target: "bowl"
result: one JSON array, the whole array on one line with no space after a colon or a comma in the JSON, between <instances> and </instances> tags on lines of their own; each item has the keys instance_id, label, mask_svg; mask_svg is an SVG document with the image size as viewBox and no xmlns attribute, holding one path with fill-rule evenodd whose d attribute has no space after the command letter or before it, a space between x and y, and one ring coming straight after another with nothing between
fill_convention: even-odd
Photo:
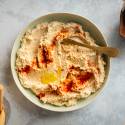
<instances>
[{"instance_id":1,"label":"bowl","mask_svg":"<svg viewBox=\"0 0 125 125\"><path fill-rule=\"evenodd\" d=\"M52 13L54 14L50 14L40 17L32 22L20 33L15 41L12 51L11 56L11 69L13 77L18 88L25 97L33 103L38 106L45 109L58 112L64 112L76 110L80 108L84 107L94 100L102 91L105 85L106 85L106 81L109 73L110 61L109 57L105 55L103 58L106 63L105 68L106 75L104 81L104 82L100 89L93 94L88 97L89 98L79 100L77 104L73 106L68 107L62 106L60 107L49 104L45 104L40 101L32 92L27 89L24 88L21 84L15 69L16 52L20 46L20 41L22 37L25 33L27 30L32 28L37 24L43 22L59 21L64 22L75 22L81 24L84 30L90 33L91 36L95 39L96 43L97 44L101 46L107 46L107 44L102 34L98 28L91 22L87 19L83 17L74 14L64 13Z\"/></svg>"}]
</instances>

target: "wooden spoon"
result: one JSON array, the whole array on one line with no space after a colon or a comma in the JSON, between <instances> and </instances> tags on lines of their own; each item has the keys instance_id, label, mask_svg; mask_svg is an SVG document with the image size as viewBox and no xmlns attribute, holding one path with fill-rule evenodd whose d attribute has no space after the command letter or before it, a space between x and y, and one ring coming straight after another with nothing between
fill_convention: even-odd
<instances>
[{"instance_id":1,"label":"wooden spoon","mask_svg":"<svg viewBox=\"0 0 125 125\"><path fill-rule=\"evenodd\" d=\"M3 103L3 87L0 83L0 125L5 125L5 115Z\"/></svg>"},{"instance_id":2,"label":"wooden spoon","mask_svg":"<svg viewBox=\"0 0 125 125\"><path fill-rule=\"evenodd\" d=\"M109 56L110 57L114 57L118 56L119 52L119 50L117 48L107 47L93 46L89 45L89 44L77 42L77 41L70 38L66 38L68 39L65 39L60 43L65 44L71 44L85 47L92 49L101 54L105 54Z\"/></svg>"}]
</instances>

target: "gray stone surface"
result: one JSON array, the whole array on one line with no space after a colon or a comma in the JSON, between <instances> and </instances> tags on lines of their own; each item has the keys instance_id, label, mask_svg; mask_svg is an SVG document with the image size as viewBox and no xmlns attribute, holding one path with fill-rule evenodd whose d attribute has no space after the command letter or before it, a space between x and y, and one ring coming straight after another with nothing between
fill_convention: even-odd
<instances>
[{"instance_id":1,"label":"gray stone surface","mask_svg":"<svg viewBox=\"0 0 125 125\"><path fill-rule=\"evenodd\" d=\"M125 39L120 38L118 31L120 10L122 5L122 0L0 0L0 81L4 84L5 88L5 101L7 109L8 122L7 125L67 125L125 125ZM12 47L15 39L20 31L31 21L38 17L53 12L66 12L78 14L86 17L95 23L100 29L104 34L108 44L114 47L118 47L121 51L121 53L119 57L115 59L112 59L110 73L107 86L101 95L97 97L95 101L86 107L82 109L76 111L65 113L57 113L43 110L37 107L26 99L20 92L17 88L12 77L10 67L10 56Z\"/></svg>"}]
</instances>

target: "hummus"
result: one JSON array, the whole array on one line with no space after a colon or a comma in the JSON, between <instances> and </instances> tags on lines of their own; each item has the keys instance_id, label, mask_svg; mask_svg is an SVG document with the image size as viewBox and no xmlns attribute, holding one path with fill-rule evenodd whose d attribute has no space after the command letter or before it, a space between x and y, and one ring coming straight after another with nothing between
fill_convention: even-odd
<instances>
[{"instance_id":1,"label":"hummus","mask_svg":"<svg viewBox=\"0 0 125 125\"><path fill-rule=\"evenodd\" d=\"M78 101L80 99L86 98L99 89L102 85L104 80L105 74L104 66L105 64L101 55L97 53L93 50L88 48L70 44L62 44L61 41L66 38L77 36L86 40L87 44L94 45L92 46L97 46L93 38L89 34L89 33L84 31L80 25L76 23L65 23L54 21L55 22L44 23L36 25L33 29L30 29L26 32L21 40L21 45L17 52L16 65L16 70L20 80L21 84L26 88L30 89L42 102L51 104L59 106L70 106L75 105ZM77 37L77 41L82 42L78 39Z\"/></svg>"}]
</instances>

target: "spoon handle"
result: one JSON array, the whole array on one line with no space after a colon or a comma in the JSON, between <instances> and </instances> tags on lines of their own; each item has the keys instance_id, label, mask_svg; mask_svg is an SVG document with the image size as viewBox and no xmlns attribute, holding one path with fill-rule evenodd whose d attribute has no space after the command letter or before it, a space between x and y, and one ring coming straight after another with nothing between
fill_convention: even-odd
<instances>
[{"instance_id":1,"label":"spoon handle","mask_svg":"<svg viewBox=\"0 0 125 125\"><path fill-rule=\"evenodd\" d=\"M119 52L119 50L117 48L107 47L93 46L92 46L88 44L76 42L75 40L71 39L65 39L63 43L72 44L85 47L92 49L101 54L105 54L109 56L110 57L114 57L118 56Z\"/></svg>"},{"instance_id":2,"label":"spoon handle","mask_svg":"<svg viewBox=\"0 0 125 125\"><path fill-rule=\"evenodd\" d=\"M117 57L119 54L119 50L117 48L107 47L97 47L93 46L95 47L92 46L93 49L98 52L104 54L108 55L110 57Z\"/></svg>"},{"instance_id":3,"label":"spoon handle","mask_svg":"<svg viewBox=\"0 0 125 125\"><path fill-rule=\"evenodd\" d=\"M119 53L119 50L116 48L108 47L104 47L92 46L87 44L83 44L82 46L92 49L101 54L105 54L109 56L110 57L117 57Z\"/></svg>"}]
</instances>

